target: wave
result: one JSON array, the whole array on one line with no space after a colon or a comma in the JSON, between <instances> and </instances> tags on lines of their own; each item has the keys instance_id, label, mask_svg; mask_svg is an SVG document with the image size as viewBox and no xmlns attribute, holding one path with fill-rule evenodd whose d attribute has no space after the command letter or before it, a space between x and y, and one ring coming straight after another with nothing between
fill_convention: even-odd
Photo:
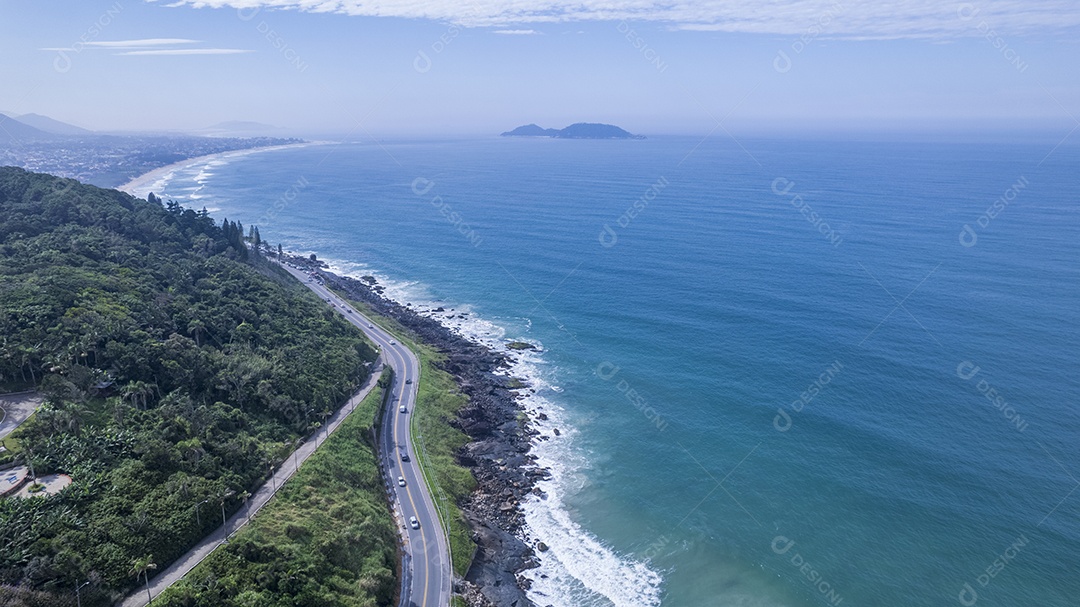
<instances>
[{"instance_id":1,"label":"wave","mask_svg":"<svg viewBox=\"0 0 1080 607\"><path fill-rule=\"evenodd\" d=\"M537 465L550 471L551 476L537 485L544 496L533 494L523 503L526 525L521 539L532 546L542 541L549 549L536 553L540 566L522 573L531 583L527 595L538 605L571 605L583 607L654 607L660 605L663 577L646 563L618 553L574 521L560 496L580 489L586 484L583 475L588 466L587 458L574 445L574 430L563 407L553 400L564 391L556 382L558 370L544 357L543 343L527 335L533 323L527 318L490 320L476 314L468 304L452 304L433 296L422 282L394 280L366 264L336 259L324 259L332 272L357 279L365 275L374 276L383 287L385 296L441 323L465 338L505 354L511 364L504 374L520 379L530 388L522 391L522 405L545 440L533 441L533 454L537 456ZM509 350L507 336L534 345L535 350Z\"/></svg>"}]
</instances>

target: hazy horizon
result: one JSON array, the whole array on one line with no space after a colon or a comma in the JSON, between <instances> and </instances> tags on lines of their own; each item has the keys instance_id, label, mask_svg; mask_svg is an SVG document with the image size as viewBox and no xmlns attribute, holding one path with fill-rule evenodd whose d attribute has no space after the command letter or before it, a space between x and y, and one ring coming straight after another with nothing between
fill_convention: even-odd
<instances>
[{"instance_id":1,"label":"hazy horizon","mask_svg":"<svg viewBox=\"0 0 1080 607\"><path fill-rule=\"evenodd\" d=\"M912 1L888 7L852 5L832 1L762 2L750 8L727 2L692 4L519 2L471 4L466 10L447 3L397 0L369 8L353 2L301 2L234 0L163 3L125 0L44 4L7 2L0 46L6 55L0 113L38 113L95 131L195 131L225 121L254 121L282 128L280 134L342 138L494 135L528 122L558 128L576 122L606 122L646 135L806 134L1036 132L1067 139L1080 123L1080 83L1070 60L1080 44L1080 7L1055 1L936 4Z\"/></svg>"}]
</instances>

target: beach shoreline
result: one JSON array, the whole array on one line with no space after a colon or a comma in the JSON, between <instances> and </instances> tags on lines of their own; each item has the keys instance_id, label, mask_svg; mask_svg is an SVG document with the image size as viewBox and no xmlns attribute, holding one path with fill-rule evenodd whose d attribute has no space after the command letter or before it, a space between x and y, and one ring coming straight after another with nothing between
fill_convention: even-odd
<instances>
[{"instance_id":1,"label":"beach shoreline","mask_svg":"<svg viewBox=\"0 0 1080 607\"><path fill-rule=\"evenodd\" d=\"M114 188L117 190L139 198L143 198L152 191L154 184L167 179L173 173L204 162L210 162L216 159L244 156L256 153L320 145L327 145L335 142L323 141L314 141L271 146L240 149L193 157L178 161L162 167L157 168L137 176L126 183Z\"/></svg>"}]
</instances>

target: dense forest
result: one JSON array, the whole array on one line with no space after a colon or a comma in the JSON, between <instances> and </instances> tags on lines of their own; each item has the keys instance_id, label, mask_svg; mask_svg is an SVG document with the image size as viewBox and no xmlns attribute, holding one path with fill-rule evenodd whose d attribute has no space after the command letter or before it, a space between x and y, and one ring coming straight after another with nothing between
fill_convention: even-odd
<instances>
[{"instance_id":1,"label":"dense forest","mask_svg":"<svg viewBox=\"0 0 1080 607\"><path fill-rule=\"evenodd\" d=\"M65 179L0 167L0 384L5 391L36 386L47 398L41 410L9 438L0 463L31 460L38 475L57 471L71 476L74 484L50 498L0 500L0 605L75 605L75 588L89 581L81 590L82 605L108 605L134 587L140 573L165 566L221 523L221 506L230 514L241 506L246 495L363 380L376 353L361 334L244 242L244 226L149 197L147 201Z\"/></svg>"}]
</instances>

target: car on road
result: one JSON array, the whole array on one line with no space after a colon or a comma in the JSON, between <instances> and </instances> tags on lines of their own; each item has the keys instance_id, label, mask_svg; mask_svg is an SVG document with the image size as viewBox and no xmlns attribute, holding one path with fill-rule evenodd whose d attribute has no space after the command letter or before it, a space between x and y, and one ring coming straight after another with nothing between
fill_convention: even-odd
<instances>
[{"instance_id":1,"label":"car on road","mask_svg":"<svg viewBox=\"0 0 1080 607\"><path fill-rule=\"evenodd\" d=\"M412 379L406 379L405 383L408 384L412 384Z\"/></svg>"},{"instance_id":2,"label":"car on road","mask_svg":"<svg viewBox=\"0 0 1080 607\"><path fill-rule=\"evenodd\" d=\"M403 450L400 454L401 460L405 462L409 462L410 460L408 454L404 451Z\"/></svg>"},{"instance_id":3,"label":"car on road","mask_svg":"<svg viewBox=\"0 0 1080 607\"><path fill-rule=\"evenodd\" d=\"M373 329L374 328L373 324L369 323L368 325L368 329L369 328Z\"/></svg>"},{"instance_id":4,"label":"car on road","mask_svg":"<svg viewBox=\"0 0 1080 607\"><path fill-rule=\"evenodd\" d=\"M406 483L403 477L399 476L397 480L399 486L404 487L406 486Z\"/></svg>"},{"instance_id":5,"label":"car on road","mask_svg":"<svg viewBox=\"0 0 1080 607\"><path fill-rule=\"evenodd\" d=\"M404 405L399 408L400 413L407 413L407 410L405 406Z\"/></svg>"},{"instance_id":6,"label":"car on road","mask_svg":"<svg viewBox=\"0 0 1080 607\"><path fill-rule=\"evenodd\" d=\"M410 517L410 526L414 529L419 529L420 525L418 521L415 517Z\"/></svg>"},{"instance_id":7,"label":"car on road","mask_svg":"<svg viewBox=\"0 0 1080 607\"><path fill-rule=\"evenodd\" d=\"M397 345L397 342L393 340L389 341L390 345Z\"/></svg>"}]
</instances>

